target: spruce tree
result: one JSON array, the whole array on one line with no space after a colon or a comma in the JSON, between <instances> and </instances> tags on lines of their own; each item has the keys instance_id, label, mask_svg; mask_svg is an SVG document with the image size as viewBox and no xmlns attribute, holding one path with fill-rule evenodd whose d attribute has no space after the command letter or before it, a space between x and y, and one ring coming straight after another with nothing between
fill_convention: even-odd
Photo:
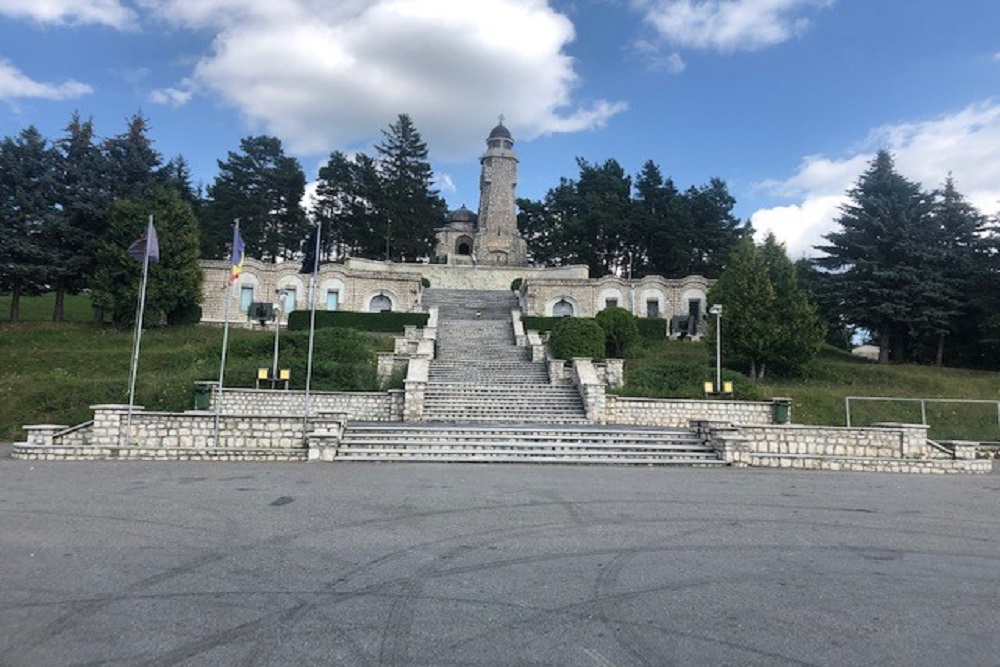
<instances>
[{"instance_id":1,"label":"spruce tree","mask_svg":"<svg viewBox=\"0 0 1000 667\"><path fill-rule=\"evenodd\" d=\"M19 320L20 296L37 294L44 290L56 258L46 242L46 236L57 219L58 188L56 179L55 152L34 126L25 129L15 138L6 137L0 144L0 290L11 292L10 320Z\"/></svg>"},{"instance_id":2,"label":"spruce tree","mask_svg":"<svg viewBox=\"0 0 1000 667\"><path fill-rule=\"evenodd\" d=\"M842 206L837 222L840 228L824 237L830 244L816 247L825 254L817 259L818 264L832 271L834 286L841 296L844 316L851 323L872 332L880 346L880 362L905 361L914 332L926 331L946 321L952 313L940 297L947 289L939 270L939 237L930 221L931 201L917 183L908 180L896 171L892 155L884 150L878 152L867 170L848 193L850 201Z\"/></svg>"},{"instance_id":3,"label":"spruce tree","mask_svg":"<svg viewBox=\"0 0 1000 667\"><path fill-rule=\"evenodd\" d=\"M372 202L378 215L378 227L385 245L384 258L399 261L412 261L431 256L435 243L435 229L442 224L446 210L445 202L432 187L433 171L428 160L428 149L408 114L400 114L396 122L383 131L383 140L377 147L380 189L376 194L380 200Z\"/></svg>"}]
</instances>

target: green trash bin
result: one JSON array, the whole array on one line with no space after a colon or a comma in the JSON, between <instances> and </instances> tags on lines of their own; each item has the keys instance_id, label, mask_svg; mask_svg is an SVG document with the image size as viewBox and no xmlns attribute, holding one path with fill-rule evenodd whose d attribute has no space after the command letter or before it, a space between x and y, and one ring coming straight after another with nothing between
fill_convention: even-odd
<instances>
[{"instance_id":1,"label":"green trash bin","mask_svg":"<svg viewBox=\"0 0 1000 667\"><path fill-rule=\"evenodd\" d=\"M209 410L211 406L212 390L215 383L211 382L196 382L194 386L194 406L196 410Z\"/></svg>"},{"instance_id":2,"label":"green trash bin","mask_svg":"<svg viewBox=\"0 0 1000 667\"><path fill-rule=\"evenodd\" d=\"M785 397L774 397L772 400L773 422L776 424L785 424L789 423L792 403L792 399Z\"/></svg>"}]
</instances>

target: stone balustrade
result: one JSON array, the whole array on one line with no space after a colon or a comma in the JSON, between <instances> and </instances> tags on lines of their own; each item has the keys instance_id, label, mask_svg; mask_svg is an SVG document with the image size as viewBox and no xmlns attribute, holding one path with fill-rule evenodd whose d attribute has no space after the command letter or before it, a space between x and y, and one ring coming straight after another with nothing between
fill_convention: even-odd
<instances>
[{"instance_id":1,"label":"stone balustrade","mask_svg":"<svg viewBox=\"0 0 1000 667\"><path fill-rule=\"evenodd\" d=\"M406 379L404 383L404 405L402 417L403 421L421 421L423 417L424 400L426 392L429 374L430 359L421 357L410 360Z\"/></svg>"}]
</instances>

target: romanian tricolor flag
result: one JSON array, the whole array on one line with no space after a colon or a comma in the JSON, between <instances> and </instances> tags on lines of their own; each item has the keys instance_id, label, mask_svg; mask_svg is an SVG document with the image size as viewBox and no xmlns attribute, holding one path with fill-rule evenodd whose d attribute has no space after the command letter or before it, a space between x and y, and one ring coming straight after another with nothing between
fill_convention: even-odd
<instances>
[{"instance_id":1,"label":"romanian tricolor flag","mask_svg":"<svg viewBox=\"0 0 1000 667\"><path fill-rule=\"evenodd\" d=\"M234 228L231 258L231 271L228 286L232 286L240 276L243 269L245 254L245 244L239 232L238 223Z\"/></svg>"}]
</instances>

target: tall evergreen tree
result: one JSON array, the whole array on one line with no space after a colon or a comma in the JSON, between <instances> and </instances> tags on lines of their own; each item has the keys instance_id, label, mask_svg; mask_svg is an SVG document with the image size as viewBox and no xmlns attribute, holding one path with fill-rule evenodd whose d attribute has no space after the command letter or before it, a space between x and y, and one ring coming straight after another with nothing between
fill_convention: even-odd
<instances>
[{"instance_id":1,"label":"tall evergreen tree","mask_svg":"<svg viewBox=\"0 0 1000 667\"><path fill-rule=\"evenodd\" d=\"M830 244L816 247L824 253L816 262L834 272L835 287L841 295L844 316L849 322L872 332L880 344L880 362L907 360L907 348L915 331L926 331L947 321L953 313L939 297L948 290L939 271L938 235L930 223L930 197L915 184L896 172L892 155L884 150L878 152L867 170L848 193L850 201L842 207L838 220L839 230L824 236Z\"/></svg>"},{"instance_id":2,"label":"tall evergreen tree","mask_svg":"<svg viewBox=\"0 0 1000 667\"><path fill-rule=\"evenodd\" d=\"M150 193L152 189L164 182L163 174L161 170L162 156L155 150L152 140L148 137L149 127L148 120L140 112L128 119L127 128L123 133L105 140L102 147L107 161L107 183L112 198L139 199Z\"/></svg>"},{"instance_id":3,"label":"tall evergreen tree","mask_svg":"<svg viewBox=\"0 0 1000 667\"><path fill-rule=\"evenodd\" d=\"M56 142L59 196L58 205L60 213L46 232L45 239L49 249L56 256L51 268L49 283L55 294L53 320L62 322L65 295L77 293L89 285L96 269L95 256L96 244L107 229L106 213L111 193L105 158L95 140L93 123L91 119L83 120L78 113L74 113L65 129L65 135Z\"/></svg>"},{"instance_id":4,"label":"tall evergreen tree","mask_svg":"<svg viewBox=\"0 0 1000 667\"><path fill-rule=\"evenodd\" d=\"M987 219L958 192L953 178L949 175L942 187L935 192L931 212L931 224L940 241L938 268L944 288L937 298L952 316L942 320L928 333L934 340L927 346L933 349L933 358L936 365L943 365L945 357L946 339L957 339L956 343L966 349L958 349L953 357L957 363L976 363L975 357L982 355L975 348L983 321L994 312L997 304L995 292L996 283L991 281L998 259L991 246L991 238L987 233Z\"/></svg>"},{"instance_id":5,"label":"tall evergreen tree","mask_svg":"<svg viewBox=\"0 0 1000 667\"><path fill-rule=\"evenodd\" d=\"M191 205L173 188L163 186L153 189L145 198L131 200L117 199L109 209L109 227L98 248L99 268L94 280L93 301L108 312L116 325L123 326L134 324L142 265L127 254L128 247L144 233L149 215L153 216L158 238L160 261L151 265L146 295L147 323L169 323L185 319L185 314L195 308L201 299L202 272L199 266L198 224Z\"/></svg>"},{"instance_id":6,"label":"tall evergreen tree","mask_svg":"<svg viewBox=\"0 0 1000 667\"><path fill-rule=\"evenodd\" d=\"M445 202L432 187L433 171L428 160L428 149L408 114L400 114L396 122L383 131L383 140L377 147L381 201L375 203L384 230L385 258L400 261L410 261L431 256L435 242L435 229L441 225L446 211Z\"/></svg>"},{"instance_id":7,"label":"tall evergreen tree","mask_svg":"<svg viewBox=\"0 0 1000 667\"><path fill-rule=\"evenodd\" d=\"M15 138L6 137L0 144L0 289L11 293L10 320L19 320L20 296L40 293L45 287L54 259L46 243L45 235L57 218L58 189L56 179L55 152L34 126L25 129Z\"/></svg>"},{"instance_id":8,"label":"tall evergreen tree","mask_svg":"<svg viewBox=\"0 0 1000 667\"><path fill-rule=\"evenodd\" d=\"M230 151L226 160L218 162L220 172L207 192L208 196L201 219L202 253L204 257L223 257L230 239L233 221L238 217L247 255L268 261L291 258L299 252L302 240L308 232L309 224L301 204L305 189L305 176L298 161L285 155L280 139L269 136L251 136L241 140L239 152Z\"/></svg>"}]
</instances>

